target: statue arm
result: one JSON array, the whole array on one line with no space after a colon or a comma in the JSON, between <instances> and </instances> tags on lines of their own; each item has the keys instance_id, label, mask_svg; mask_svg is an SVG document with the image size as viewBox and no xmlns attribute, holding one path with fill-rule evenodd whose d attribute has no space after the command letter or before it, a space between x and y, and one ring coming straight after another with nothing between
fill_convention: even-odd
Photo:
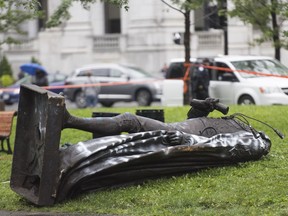
<instances>
[{"instance_id":1,"label":"statue arm","mask_svg":"<svg viewBox=\"0 0 288 216\"><path fill-rule=\"evenodd\" d=\"M204 138L205 141L207 138L195 135L189 134L180 131L174 130L176 131L168 131L165 137L165 143L166 143L170 145L193 145L199 142L201 140L202 142Z\"/></svg>"}]
</instances>

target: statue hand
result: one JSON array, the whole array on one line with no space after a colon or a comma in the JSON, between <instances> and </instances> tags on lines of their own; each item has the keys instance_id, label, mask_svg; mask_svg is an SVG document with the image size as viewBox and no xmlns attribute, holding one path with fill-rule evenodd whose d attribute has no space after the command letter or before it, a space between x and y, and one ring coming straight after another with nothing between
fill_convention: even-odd
<instances>
[{"instance_id":1,"label":"statue hand","mask_svg":"<svg viewBox=\"0 0 288 216\"><path fill-rule=\"evenodd\" d=\"M183 137L183 133L182 133L179 131L169 131L168 130L166 139L169 144L174 145L180 145L182 143Z\"/></svg>"}]
</instances>

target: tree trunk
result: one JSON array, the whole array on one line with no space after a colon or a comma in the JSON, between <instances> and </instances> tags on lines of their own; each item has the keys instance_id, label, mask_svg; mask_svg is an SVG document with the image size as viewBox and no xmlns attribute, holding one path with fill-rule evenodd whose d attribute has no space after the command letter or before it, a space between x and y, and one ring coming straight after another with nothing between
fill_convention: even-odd
<instances>
[{"instance_id":1,"label":"tree trunk","mask_svg":"<svg viewBox=\"0 0 288 216\"><path fill-rule=\"evenodd\" d=\"M221 0L220 2L219 9L221 10L225 10L225 13L223 14L219 17L220 19L220 26L222 27L224 35L224 55L228 55L228 32L227 17L227 13L226 15L227 9L227 0Z\"/></svg>"},{"instance_id":2,"label":"tree trunk","mask_svg":"<svg viewBox=\"0 0 288 216\"><path fill-rule=\"evenodd\" d=\"M185 17L185 28L184 39L185 55L185 61L186 63L190 63L190 10L188 11L186 11L184 15Z\"/></svg>"},{"instance_id":3,"label":"tree trunk","mask_svg":"<svg viewBox=\"0 0 288 216\"><path fill-rule=\"evenodd\" d=\"M281 47L279 33L279 27L277 21L277 16L276 12L278 1L276 0L271 0L271 6L272 4L271 13L272 22L273 36L273 41L275 49L275 58L280 61L281 59L281 55L280 50L281 52Z\"/></svg>"},{"instance_id":4,"label":"tree trunk","mask_svg":"<svg viewBox=\"0 0 288 216\"><path fill-rule=\"evenodd\" d=\"M190 63L190 10L186 10L184 14L185 18L185 27L184 38L185 56L185 60L186 66ZM185 76L184 74L184 86L185 84L184 91L184 103L185 105L190 104L190 74L185 74L189 76ZM187 73L187 67L184 67L185 69L185 73Z\"/></svg>"}]
</instances>

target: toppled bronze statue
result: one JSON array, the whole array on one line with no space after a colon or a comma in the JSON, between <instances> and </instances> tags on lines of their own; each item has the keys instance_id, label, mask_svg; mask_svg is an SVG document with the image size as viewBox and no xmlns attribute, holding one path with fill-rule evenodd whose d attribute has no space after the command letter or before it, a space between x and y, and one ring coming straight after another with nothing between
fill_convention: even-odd
<instances>
[{"instance_id":1,"label":"toppled bronze statue","mask_svg":"<svg viewBox=\"0 0 288 216\"><path fill-rule=\"evenodd\" d=\"M165 123L155 120L127 113L112 117L80 118L69 114L65 107L64 97L31 85L21 86L11 180L11 188L16 192L35 204L43 206L52 205L87 191L91 191L113 186L119 186L142 181L151 177L169 176L194 171L205 168L229 165L252 160L257 160L269 153L271 141L263 132L259 132L241 121L242 114L227 116L220 118L209 118L205 116L215 109L222 110L227 115L228 109L219 108L219 99L207 99L203 101L193 101L191 109L188 113L188 119L182 122L170 123ZM78 143L74 145L66 145L59 148L61 130L67 128L74 128L101 134L102 137ZM130 134L115 135L126 131Z\"/></svg>"}]
</instances>

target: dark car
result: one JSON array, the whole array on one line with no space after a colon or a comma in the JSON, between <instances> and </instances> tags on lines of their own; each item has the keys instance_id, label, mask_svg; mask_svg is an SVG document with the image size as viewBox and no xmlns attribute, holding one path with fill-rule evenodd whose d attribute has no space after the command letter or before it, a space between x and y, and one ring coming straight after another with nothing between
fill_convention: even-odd
<instances>
[{"instance_id":1,"label":"dark car","mask_svg":"<svg viewBox=\"0 0 288 216\"><path fill-rule=\"evenodd\" d=\"M2 99L5 103L7 105L11 105L18 102L19 100L20 85L23 84L31 84L32 82L32 78L30 75L26 75L21 79L16 82L12 85L2 90L0 90L0 99ZM48 80L49 84L52 88L48 90L57 93L63 92L63 88L65 81L66 77L67 76L59 73L55 73L57 74L48 74ZM53 87L52 86L56 86L55 88ZM59 88L57 87L58 85L59 87Z\"/></svg>"},{"instance_id":2,"label":"dark car","mask_svg":"<svg viewBox=\"0 0 288 216\"><path fill-rule=\"evenodd\" d=\"M131 66L116 64L95 64L86 66L76 69L72 75L66 79L67 88L63 91L66 98L76 103L77 107L82 108L86 107L86 103L83 91L82 85L88 82L88 74L92 74L93 78L100 86L100 92L98 97L99 103L106 107L111 107L116 102L127 102L136 101L139 106L149 106L152 102L161 100L162 92L162 79L155 77L139 68Z\"/></svg>"}]
</instances>

